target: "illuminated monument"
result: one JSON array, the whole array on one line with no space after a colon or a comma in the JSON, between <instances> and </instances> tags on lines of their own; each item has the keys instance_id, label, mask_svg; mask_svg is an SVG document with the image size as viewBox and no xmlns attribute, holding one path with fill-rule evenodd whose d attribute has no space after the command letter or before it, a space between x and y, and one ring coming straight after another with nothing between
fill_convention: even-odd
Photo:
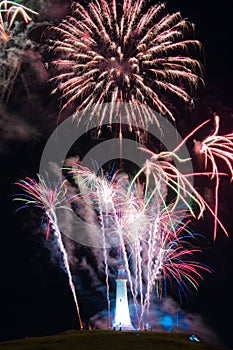
<instances>
[{"instance_id":1,"label":"illuminated monument","mask_svg":"<svg viewBox=\"0 0 233 350\"><path fill-rule=\"evenodd\" d=\"M117 330L135 330L131 323L128 304L127 289L127 284L126 286L127 280L126 275L124 267L120 267L118 270L118 276L116 280L116 299L115 318L113 323L113 327Z\"/></svg>"}]
</instances>

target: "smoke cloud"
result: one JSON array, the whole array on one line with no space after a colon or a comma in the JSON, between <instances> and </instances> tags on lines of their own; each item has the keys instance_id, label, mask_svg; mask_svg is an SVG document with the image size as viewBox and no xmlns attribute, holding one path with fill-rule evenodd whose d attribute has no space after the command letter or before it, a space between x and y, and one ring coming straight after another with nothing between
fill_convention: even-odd
<instances>
[{"instance_id":1,"label":"smoke cloud","mask_svg":"<svg viewBox=\"0 0 233 350\"><path fill-rule=\"evenodd\" d=\"M10 151L10 144L13 142L20 142L37 141L40 136L40 132L36 128L36 127L19 115L15 115L4 112L0 109L0 152L5 153Z\"/></svg>"},{"instance_id":2,"label":"smoke cloud","mask_svg":"<svg viewBox=\"0 0 233 350\"><path fill-rule=\"evenodd\" d=\"M215 344L219 343L218 339L214 331L211 327L206 324L203 319L199 314L194 314L190 312L182 310L179 304L171 298L167 297L159 300L154 301L150 311L147 317L148 321L144 326L146 330L183 333L187 334L187 337L194 334L199 338L210 343ZM95 328L100 329L107 329L108 322L108 318L107 311L105 310L101 312L94 315L90 320L91 325ZM129 308L131 316L132 321L135 321L135 307L133 304L129 304ZM114 309L112 306L111 318L114 319Z\"/></svg>"}]
</instances>

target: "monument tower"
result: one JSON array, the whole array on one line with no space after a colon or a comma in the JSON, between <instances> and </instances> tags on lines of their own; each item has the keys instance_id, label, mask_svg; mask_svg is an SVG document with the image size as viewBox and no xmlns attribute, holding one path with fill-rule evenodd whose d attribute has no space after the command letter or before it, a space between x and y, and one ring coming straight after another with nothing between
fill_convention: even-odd
<instances>
[{"instance_id":1,"label":"monument tower","mask_svg":"<svg viewBox=\"0 0 233 350\"><path fill-rule=\"evenodd\" d=\"M116 301L115 316L113 324L113 327L117 330L135 330L131 322L128 304L127 289L127 280L126 276L125 269L124 267L120 267L118 270L118 275L116 281Z\"/></svg>"}]
</instances>

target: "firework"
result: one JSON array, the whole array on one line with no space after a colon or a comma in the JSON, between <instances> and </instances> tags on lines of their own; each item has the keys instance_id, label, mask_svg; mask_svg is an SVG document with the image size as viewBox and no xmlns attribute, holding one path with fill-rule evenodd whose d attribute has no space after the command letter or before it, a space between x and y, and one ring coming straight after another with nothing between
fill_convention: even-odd
<instances>
[{"instance_id":1,"label":"firework","mask_svg":"<svg viewBox=\"0 0 233 350\"><path fill-rule=\"evenodd\" d=\"M214 227L213 236L215 241L217 233L218 224L228 237L228 232L218 217L218 194L220 181L220 177L228 174L220 171L216 158L218 158L224 162L229 171L232 182L233 176L233 168L232 164L233 156L233 134L222 135L218 135L220 118L215 115L215 128L214 132L202 141L198 141L194 139L194 150L196 154L204 158L204 167L203 171L186 174L182 174L174 164L174 161L181 163L189 160L178 157L177 153L182 147L196 132L211 120L205 121L188 134L174 150L157 154L144 148L140 148L149 154L150 158L140 170L133 181L137 180L138 176L144 172L146 175L146 187L152 178L154 190L159 193L161 186L158 184L162 183L169 189L175 193L175 199L172 203L174 211L181 202L191 215L199 220L203 215L205 210L208 210L214 219ZM214 211L211 207L200 193L196 189L193 182L189 180L198 176L206 176L215 181L215 198ZM208 162L210 162L210 169L207 171ZM194 205L197 210L196 211L192 210ZM164 197L162 193L161 198Z\"/></svg>"},{"instance_id":2,"label":"firework","mask_svg":"<svg viewBox=\"0 0 233 350\"><path fill-rule=\"evenodd\" d=\"M196 189L190 178L205 175L216 181L215 198L217 203L220 176L224 175L220 170L217 161L218 156L224 162L230 172L232 180L232 156L233 138L232 134L218 136L219 126L219 117L215 116L215 131L200 142L195 140L195 152L204 156L204 170L200 172L193 172L189 174L182 174L177 165L188 160L179 157L178 152L185 142L193 136L208 120L196 128L178 145L171 151L156 153L143 149L149 155L144 165L133 177L120 171L116 171L109 174L99 169L97 174L81 164L67 161L64 170L68 179L72 178L75 182L78 193L71 198L64 189L64 185L60 183L53 188L49 187L40 176L38 184L35 180L26 179L17 183L25 190L26 194L20 198L27 206L32 205L44 210L48 219L47 238L50 231L51 224L62 250L64 249L56 220L55 210L65 206L68 197L70 203L84 209L88 207L88 212L92 211L92 222L99 233L99 238L103 252L103 262L106 286L106 294L110 327L110 290L109 277L112 249L120 262L125 268L133 301L135 306L138 328L142 328L150 309L150 301L154 290L160 298L165 291L167 282L172 286L175 281L178 288L179 293L186 295L190 287L197 288L203 272L210 272L209 268L194 260L194 254L202 252L190 243L195 237L189 227L190 221L194 218L198 220L202 217L205 210L209 210L215 220L214 235L215 239L217 224L228 234L218 217L217 205L213 211L210 206ZM206 168L210 159L210 169ZM82 217L82 210L77 214Z\"/></svg>"},{"instance_id":3,"label":"firework","mask_svg":"<svg viewBox=\"0 0 233 350\"><path fill-rule=\"evenodd\" d=\"M60 231L57 223L56 210L66 207L66 191L64 187L64 182L60 182L52 189L51 185L47 184L44 179L39 176L39 181L37 182L33 179L28 178L15 183L22 188L25 193L16 196L14 199L25 203L20 209L25 208L31 206L39 208L43 210L47 216L48 222L47 230L46 235L47 240L49 235L52 231L53 233L63 257L63 261L68 277L69 283L72 293L76 307L78 317L81 329L83 328L82 321L80 315L79 307L75 291L75 287L73 283L67 255L62 239Z\"/></svg>"},{"instance_id":4,"label":"firework","mask_svg":"<svg viewBox=\"0 0 233 350\"><path fill-rule=\"evenodd\" d=\"M28 13L34 14L38 13L34 11L29 8L15 2L11 1L1 1L0 4L0 42L3 41L7 41L10 37L10 32L18 15L20 15L25 23L28 24L31 20L31 18Z\"/></svg>"},{"instance_id":5,"label":"firework","mask_svg":"<svg viewBox=\"0 0 233 350\"><path fill-rule=\"evenodd\" d=\"M28 30L32 21L29 14L37 14L36 12L24 6L11 1L1 1L0 4L0 102L6 104L7 104L17 77L19 75L26 49L34 47L34 45L28 37ZM21 22L25 22L26 26L21 26Z\"/></svg>"},{"instance_id":6,"label":"firework","mask_svg":"<svg viewBox=\"0 0 233 350\"><path fill-rule=\"evenodd\" d=\"M138 328L141 328L145 317L145 313L149 311L152 292L156 288L158 295L162 296L162 281L175 281L182 292L186 293L191 285L197 289L199 277L201 279L201 270L210 271L206 266L192 260L193 255L200 250L188 245L187 241L194 236L188 228L189 216L193 214L190 206L188 206L190 213L187 213L187 209L180 209L173 202L166 204L166 200L168 181L163 181L163 175L155 171L152 183L144 185L134 179L130 181L127 175L116 172L111 178L95 175L88 169L79 164L71 163L70 174L74 177L79 188L79 194L75 199L79 198L89 203L96 215L100 233L100 237L103 241L104 249L104 260L106 279L108 307L110 302L109 297L109 272L108 254L112 247L105 248L107 241L119 248L122 263L125 267L128 276L129 284L137 315ZM138 300L140 305L140 315L137 311ZM141 170L136 176L139 181ZM181 196L181 192L176 192L177 196Z\"/></svg>"},{"instance_id":7,"label":"firework","mask_svg":"<svg viewBox=\"0 0 233 350\"><path fill-rule=\"evenodd\" d=\"M215 240L217 224L229 235L217 215L217 194L220 176L225 175L220 169L216 161L218 157L224 161L228 168L232 177L232 154L233 138L232 134L218 136L219 126L219 117L215 116L215 129L212 135L208 136L201 142L195 140L195 151L204 156L204 162L205 166L203 171L189 174L182 174L173 162L180 163L188 161L178 157L177 153L187 140L191 138L200 128L207 124L210 120L206 121L197 127L172 151L161 152L157 154L145 149L149 157L145 164L131 180L124 174L117 172L109 179L101 173L100 177L81 165L72 163L69 172L75 179L80 191L79 198L88 201L88 205L92 206L100 221L100 230L103 234L102 238L105 246L107 238L114 241L114 236L118 237L117 243L120 248L122 262L126 269L131 292L135 305L140 301L141 312L138 316L138 328L142 326L145 315L149 310L152 291L156 288L157 294L161 295L165 281L175 281L179 290L185 294L191 286L198 288L198 280L202 278L202 271L210 272L209 268L193 260L193 256L200 251L187 242L195 237L187 226L193 216L199 220L206 209L213 215L215 223L214 234ZM215 200L215 210L213 210L197 190L191 180L192 176L208 176L212 180L216 179ZM105 250L105 274L108 270L108 260ZM169 190L173 192L173 196L167 201ZM210 159L210 171L206 169ZM144 181L140 180L144 174Z\"/></svg>"},{"instance_id":8,"label":"firework","mask_svg":"<svg viewBox=\"0 0 233 350\"><path fill-rule=\"evenodd\" d=\"M148 185L152 180L153 186L153 190L151 195L153 196L153 192L158 192L162 200L165 195L160 190L165 188L170 189L175 193L175 199L173 203L173 210L175 210L181 201L186 208L190 211L193 216L196 216L192 208L191 203L197 204L199 208L199 212L198 217L201 216L205 208L204 204L199 195L195 189L193 185L189 180L187 176L181 173L172 162L174 158L179 160L181 162L186 160L177 157L175 153L171 152L164 152L157 154L147 150L144 151L148 152L151 156L151 157L140 170L133 181L135 181L143 171L146 175L146 192ZM166 207L165 201L164 206Z\"/></svg>"},{"instance_id":9,"label":"firework","mask_svg":"<svg viewBox=\"0 0 233 350\"><path fill-rule=\"evenodd\" d=\"M195 239L195 236L188 228L189 221L187 215L183 217L183 221L178 219L180 213L171 212L173 213L165 213L156 217L154 224L151 224L150 229L147 233L146 241L139 243L146 252L143 261L138 254L134 257L141 260L141 269L145 287L145 291L141 301L141 312L139 325L141 325L144 317L149 314L151 296L155 287L156 295L161 296L166 293L167 284L170 284L171 289L175 287L182 299L181 293L186 297L186 293L190 291L190 287L197 289L199 283L198 281L203 279L202 274L203 271L212 272L208 267L194 260L195 254L202 251L193 247L190 243L190 239Z\"/></svg>"},{"instance_id":10,"label":"firework","mask_svg":"<svg viewBox=\"0 0 233 350\"><path fill-rule=\"evenodd\" d=\"M118 172L115 172L111 178L106 178L101 172L101 176L97 176L87 168L73 162L68 164L68 168L64 169L68 171L69 175L73 176L79 187L80 194L73 199L75 201L82 199L98 213L96 221L99 225L99 230L101 233L101 238L103 245L103 251L105 270L107 294L108 314L109 328L111 327L110 322L110 307L108 261L108 254L109 246L111 246L113 241L117 239L117 246L121 246L124 258L124 261L129 275L130 277L130 272L128 264L128 261L125 249L122 249L125 243L122 231L126 224L126 221L119 217L120 210L123 211L123 206L130 204L126 197L123 184L125 176L118 178ZM131 279L130 278L131 291L133 292ZM130 212L130 208L128 206L128 213Z\"/></svg>"},{"instance_id":11,"label":"firework","mask_svg":"<svg viewBox=\"0 0 233 350\"><path fill-rule=\"evenodd\" d=\"M219 129L219 125L220 119L216 114L214 120L215 124L215 128L213 133L201 141L194 140L194 149L196 153L204 158L204 165L206 169L209 162L211 168L210 172L210 176L211 180L215 180L215 195L214 214L215 218L214 223L214 240L216 237L217 232L217 228L218 206L218 196L220 181L220 175L222 175L219 170L219 166L216 158L223 161L229 170L232 182L233 176L233 168L232 164L233 160L233 133L225 135L218 135Z\"/></svg>"},{"instance_id":12,"label":"firework","mask_svg":"<svg viewBox=\"0 0 233 350\"><path fill-rule=\"evenodd\" d=\"M99 110L104 102L110 102L112 106L111 112L101 111L98 123L101 126L105 119L108 123L112 124L113 111L117 102L128 102L127 121L129 126L138 125L139 117L143 127L149 123L157 122L156 116L149 113L145 116L137 106L148 105L159 113L168 116L174 120L172 112L167 106L163 97L165 93L169 96L173 95L187 103L193 103L192 92L202 80L202 64L196 59L190 57L188 52L201 48L201 44L195 40L190 40L186 37L193 32L193 25L183 19L179 12L171 15L167 13L165 4L160 4L153 6L148 9L144 0L133 1L129 0L115 1L95 0L90 2L87 9L78 3L74 4L73 15L62 21L58 27L53 28L55 38L49 41L55 57L52 63L54 76L52 80L57 84L54 92L61 91L64 108L75 103L76 112L95 106L91 118L97 118ZM138 109L138 115L136 115L134 108Z\"/></svg>"}]
</instances>

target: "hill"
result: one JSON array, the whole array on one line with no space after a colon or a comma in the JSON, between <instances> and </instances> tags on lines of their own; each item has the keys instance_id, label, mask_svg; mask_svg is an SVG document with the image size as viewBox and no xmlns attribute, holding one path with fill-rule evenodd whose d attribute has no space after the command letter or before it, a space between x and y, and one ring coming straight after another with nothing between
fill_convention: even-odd
<instances>
[{"instance_id":1,"label":"hill","mask_svg":"<svg viewBox=\"0 0 233 350\"><path fill-rule=\"evenodd\" d=\"M224 348L219 346L210 344L200 339L200 342L193 341L189 340L189 335L185 334L169 332L170 333L154 332L140 332L134 331L130 332L112 331L93 330L91 331L69 331L51 336L26 338L10 341L5 341L0 344L0 348L4 350L85 350L145 350L198 350L224 350Z\"/></svg>"}]
</instances>

